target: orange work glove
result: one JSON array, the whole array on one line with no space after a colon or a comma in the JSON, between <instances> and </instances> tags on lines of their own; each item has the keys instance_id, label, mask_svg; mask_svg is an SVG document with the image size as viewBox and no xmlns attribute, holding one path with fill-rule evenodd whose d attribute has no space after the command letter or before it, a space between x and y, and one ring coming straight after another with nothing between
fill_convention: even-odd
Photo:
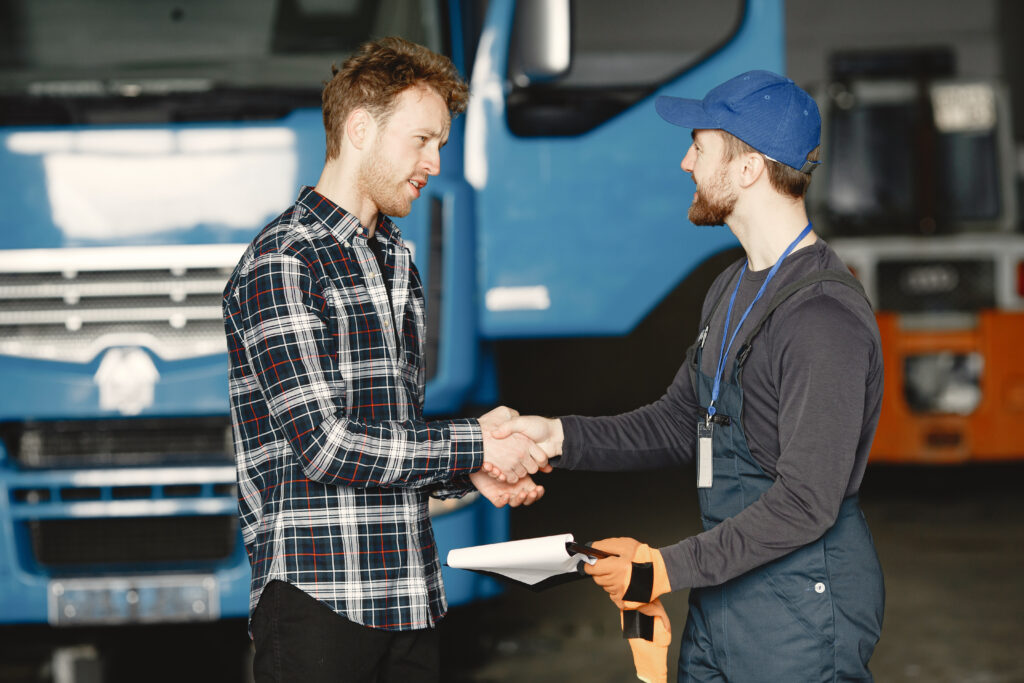
<instances>
[{"instance_id":1,"label":"orange work glove","mask_svg":"<svg viewBox=\"0 0 1024 683\"><path fill-rule=\"evenodd\" d=\"M635 609L654 600L661 595L671 591L666 568L660 552L631 538L612 538L592 543L593 547L617 555L597 560L594 565L584 565L584 569L608 594L619 609Z\"/></svg>"},{"instance_id":2,"label":"orange work glove","mask_svg":"<svg viewBox=\"0 0 1024 683\"><path fill-rule=\"evenodd\" d=\"M642 637L629 638L628 642L632 652L638 679L647 683L667 683L667 652L672 640L670 621L660 600L655 600L651 603L643 605L634 611L653 618L653 640L647 640ZM620 622L625 626L627 612L620 612Z\"/></svg>"}]
</instances>

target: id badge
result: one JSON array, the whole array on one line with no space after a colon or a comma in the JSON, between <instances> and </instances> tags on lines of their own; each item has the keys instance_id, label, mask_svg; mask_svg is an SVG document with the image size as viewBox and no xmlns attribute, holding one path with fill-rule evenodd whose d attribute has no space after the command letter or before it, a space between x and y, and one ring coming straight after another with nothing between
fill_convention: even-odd
<instances>
[{"instance_id":1,"label":"id badge","mask_svg":"<svg viewBox=\"0 0 1024 683\"><path fill-rule=\"evenodd\" d=\"M713 450L712 441L713 423L699 419L697 427L697 488L711 488L713 480Z\"/></svg>"}]
</instances>

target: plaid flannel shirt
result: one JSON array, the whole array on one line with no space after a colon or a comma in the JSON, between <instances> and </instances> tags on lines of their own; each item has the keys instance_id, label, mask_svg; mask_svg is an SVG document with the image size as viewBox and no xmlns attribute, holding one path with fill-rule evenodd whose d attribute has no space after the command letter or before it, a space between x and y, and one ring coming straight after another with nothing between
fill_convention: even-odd
<instances>
[{"instance_id":1,"label":"plaid flannel shirt","mask_svg":"<svg viewBox=\"0 0 1024 683\"><path fill-rule=\"evenodd\" d=\"M476 419L424 422L424 300L419 275L395 225L381 215L374 231L386 250L384 273L390 278L393 310L375 257L359 221L310 188L304 188L296 204L260 232L243 256L226 286L223 304L229 352L229 381L242 533L252 569L250 617L267 582L275 578L290 582L353 622L380 629L407 630L433 626L447 611L438 557L428 514L428 496L448 497L471 490L466 476L483 464L482 436Z\"/></svg>"}]
</instances>

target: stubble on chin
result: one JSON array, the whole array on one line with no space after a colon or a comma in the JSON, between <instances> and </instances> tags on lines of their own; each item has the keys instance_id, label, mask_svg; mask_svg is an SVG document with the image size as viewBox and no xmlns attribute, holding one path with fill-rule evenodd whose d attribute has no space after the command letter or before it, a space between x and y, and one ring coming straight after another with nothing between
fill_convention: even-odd
<instances>
[{"instance_id":1,"label":"stubble on chin","mask_svg":"<svg viewBox=\"0 0 1024 683\"><path fill-rule=\"evenodd\" d=\"M404 186L395 184L393 166L382 155L375 153L364 161L359 170L359 186L361 193L372 201L377 208L379 213L392 217L405 217L411 212L411 201L401 194Z\"/></svg>"},{"instance_id":2,"label":"stubble on chin","mask_svg":"<svg viewBox=\"0 0 1024 683\"><path fill-rule=\"evenodd\" d=\"M737 202L737 194L729 190L724 173L710 187L697 189L696 197L688 211L688 219L696 226L714 226L725 225L728 217L733 211Z\"/></svg>"}]
</instances>

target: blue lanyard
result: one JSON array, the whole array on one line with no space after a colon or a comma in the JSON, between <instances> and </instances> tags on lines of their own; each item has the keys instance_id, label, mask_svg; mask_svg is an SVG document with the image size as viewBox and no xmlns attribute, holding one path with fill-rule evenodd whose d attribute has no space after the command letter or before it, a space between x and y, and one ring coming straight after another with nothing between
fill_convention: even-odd
<instances>
[{"instance_id":1,"label":"blue lanyard","mask_svg":"<svg viewBox=\"0 0 1024 683\"><path fill-rule=\"evenodd\" d=\"M771 269L754 298L744 312L726 345L731 315L746 265L742 265L740 275L730 299L725 322L720 352L714 378L710 403L707 411L709 420L716 412L715 403L719 395L722 375L724 368L724 359L731 347L736 336L753 307L762 296L767 286L783 262L796 246L801 241L812 231L812 223L809 223L799 235L787 248Z\"/></svg>"}]
</instances>

